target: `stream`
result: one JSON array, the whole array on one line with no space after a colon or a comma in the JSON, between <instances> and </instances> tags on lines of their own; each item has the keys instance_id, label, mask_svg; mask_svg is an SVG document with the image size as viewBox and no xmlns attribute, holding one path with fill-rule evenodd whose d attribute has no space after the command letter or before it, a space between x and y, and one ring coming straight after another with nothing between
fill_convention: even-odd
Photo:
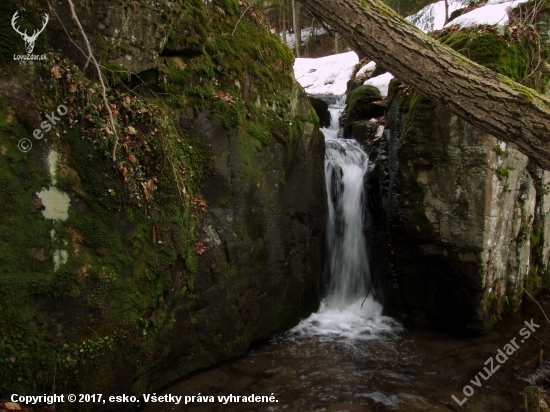
<instances>
[{"instance_id":1,"label":"stream","mask_svg":"<svg viewBox=\"0 0 550 412\"><path fill-rule=\"evenodd\" d=\"M326 139L325 170L328 196L327 249L331 273L326 295L318 311L289 331L251 349L243 356L198 373L174 384L161 393L180 396L199 395L215 396L216 402L179 404L149 403L140 410L147 412L174 411L421 411L520 411L523 407L523 388L535 382L543 383L548 367L546 362L539 362L539 353L550 340L550 327L539 307L532 302L514 317L503 320L486 336L473 338L459 338L448 334L419 329L408 330L397 321L383 314L383 307L370 292L365 300L366 291L370 291L370 272L364 226L366 198L363 179L369 168L368 156L357 142L340 138L338 120L343 108L342 100L330 108L332 119L330 128L323 130ZM492 375L483 372L488 357L495 357L514 337L519 346L500 366ZM270 403L219 403L216 397L230 395L273 395L277 401ZM530 319L540 327L528 338L519 335ZM476 378L481 371L488 378Z\"/></svg>"}]
</instances>

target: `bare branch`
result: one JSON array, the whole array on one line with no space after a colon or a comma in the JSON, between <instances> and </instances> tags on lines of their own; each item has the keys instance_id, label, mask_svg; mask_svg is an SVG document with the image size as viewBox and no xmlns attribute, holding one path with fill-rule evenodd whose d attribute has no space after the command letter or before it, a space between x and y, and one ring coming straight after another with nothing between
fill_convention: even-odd
<instances>
[{"instance_id":1,"label":"bare branch","mask_svg":"<svg viewBox=\"0 0 550 412\"><path fill-rule=\"evenodd\" d=\"M102 96L104 104L109 115L110 122L111 126L115 139L115 143L113 148L112 155L113 161L116 161L116 152L118 145L118 137L115 124L114 119L106 94L106 87L103 79L103 75L100 67L92 51L89 41L79 20L76 14L72 0L67 0L70 9L71 15L78 27L84 40L88 50L90 59L96 68L101 86L102 90Z\"/></svg>"}]
</instances>

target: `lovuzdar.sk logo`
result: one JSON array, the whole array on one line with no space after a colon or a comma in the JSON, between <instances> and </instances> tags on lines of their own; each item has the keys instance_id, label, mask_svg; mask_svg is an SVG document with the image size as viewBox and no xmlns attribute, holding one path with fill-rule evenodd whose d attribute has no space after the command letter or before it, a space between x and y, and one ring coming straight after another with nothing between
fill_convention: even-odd
<instances>
[{"instance_id":1,"label":"lovuzdar.sk logo","mask_svg":"<svg viewBox=\"0 0 550 412\"><path fill-rule=\"evenodd\" d=\"M14 60L45 60L47 55L36 55L32 54L35 46L35 43L38 37L44 30L49 20L49 16L47 12L43 14L43 26L39 29L35 29L31 35L27 35L27 30L23 31L17 26L17 20L20 16L19 15L19 11L16 11L13 16L11 23L14 30L21 36L25 43L25 47L28 54L26 55L14 55Z\"/></svg>"}]
</instances>

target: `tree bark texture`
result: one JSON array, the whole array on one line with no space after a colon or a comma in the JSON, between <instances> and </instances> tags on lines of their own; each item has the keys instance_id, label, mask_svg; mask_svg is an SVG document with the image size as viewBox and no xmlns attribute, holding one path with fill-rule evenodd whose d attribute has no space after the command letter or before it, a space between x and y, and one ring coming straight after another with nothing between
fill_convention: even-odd
<instances>
[{"instance_id":1,"label":"tree bark texture","mask_svg":"<svg viewBox=\"0 0 550 412\"><path fill-rule=\"evenodd\" d=\"M296 57L300 58L301 36L301 30L299 24L298 25L299 16L297 16L299 12L298 6L296 6L295 1L296 0L292 0L292 9L293 27L295 38L295 51Z\"/></svg>"},{"instance_id":2,"label":"tree bark texture","mask_svg":"<svg viewBox=\"0 0 550 412\"><path fill-rule=\"evenodd\" d=\"M317 18L325 22L349 41L354 47L388 69L399 79L410 85L424 96L448 108L451 112L492 135L516 147L526 155L538 161L543 168L550 170L550 99L470 60L430 37L405 20L385 4L376 0L300 0Z\"/></svg>"}]
</instances>

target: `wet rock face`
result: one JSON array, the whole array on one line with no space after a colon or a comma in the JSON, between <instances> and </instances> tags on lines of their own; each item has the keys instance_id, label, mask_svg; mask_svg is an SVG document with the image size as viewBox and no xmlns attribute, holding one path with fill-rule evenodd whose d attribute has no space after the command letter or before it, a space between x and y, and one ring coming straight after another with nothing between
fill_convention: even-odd
<instances>
[{"instance_id":1,"label":"wet rock face","mask_svg":"<svg viewBox=\"0 0 550 412\"><path fill-rule=\"evenodd\" d=\"M111 156L114 140L92 138L108 122L100 108L97 78L89 71L84 74L75 66L86 64L59 24L51 24L41 38L62 54L48 53L48 62L29 65L11 61L10 69L0 76L0 226L0 330L11 330L0 350L0 358L16 360L0 365L0 393L26 393L30 384L41 393L51 386L51 372L57 358L56 389L70 393L147 394L182 376L244 352L249 345L291 325L317 308L324 262L326 205L324 174L324 141L312 106L293 78L293 54L265 25L235 0L186 0L175 2L129 4L97 2L76 4L77 13L92 44L95 55L106 71L107 92L117 122L119 142L116 163ZM67 116L40 142L32 136L35 126L61 101L79 118ZM16 53L23 45L11 28L0 49ZM144 82L138 95L131 92L133 79L129 72L114 79L109 75L129 69ZM53 6L69 32L76 33L65 8ZM17 148L19 139L32 139L33 149L25 154ZM40 21L39 11L28 4L28 18ZM74 97L78 86L90 92L83 101ZM12 14L18 6L10 0L7 8ZM45 50L46 44L37 44L37 50Z\"/></svg>"},{"instance_id":2,"label":"wet rock face","mask_svg":"<svg viewBox=\"0 0 550 412\"><path fill-rule=\"evenodd\" d=\"M308 96L309 100L317 115L319 117L320 127L324 127L329 128L331 121L331 116L329 110L329 104L324 99L313 96Z\"/></svg>"},{"instance_id":3,"label":"wet rock face","mask_svg":"<svg viewBox=\"0 0 550 412\"><path fill-rule=\"evenodd\" d=\"M219 121L210 119L206 112L183 120L185 131L192 133L211 149L215 170L204 182L203 195L209 206L208 214L202 223L199 239L206 247L199 259L195 285L196 298L190 308L177 314L169 353L165 366L169 375L177 376L189 371L191 367L204 366L245 350L250 341L269 337L273 332L292 325L318 308L320 281L324 263L326 203L318 200L325 198L323 167L324 139L311 118L311 111L305 95L300 92L298 112L310 118L311 123L305 123L304 134L292 159L285 159L285 154L280 145L272 143L259 150L254 146L250 147L245 136L238 132L226 132ZM254 157L246 158L249 164L243 162L243 152L254 151ZM160 380L154 387L166 383Z\"/></svg>"},{"instance_id":4,"label":"wet rock face","mask_svg":"<svg viewBox=\"0 0 550 412\"><path fill-rule=\"evenodd\" d=\"M402 316L413 323L428 323L459 333L484 333L502 316L515 312L521 301L524 284L533 291L539 290L544 281L549 244L544 235L550 230L546 216L549 205L546 195L550 174L537 168L523 155L494 137L481 132L447 111L414 93L405 96L394 84L388 102L388 123L382 138L369 146L376 167L370 178L372 200L370 204L373 228L372 263L374 276L384 289L387 310L392 314Z\"/></svg>"}]
</instances>

